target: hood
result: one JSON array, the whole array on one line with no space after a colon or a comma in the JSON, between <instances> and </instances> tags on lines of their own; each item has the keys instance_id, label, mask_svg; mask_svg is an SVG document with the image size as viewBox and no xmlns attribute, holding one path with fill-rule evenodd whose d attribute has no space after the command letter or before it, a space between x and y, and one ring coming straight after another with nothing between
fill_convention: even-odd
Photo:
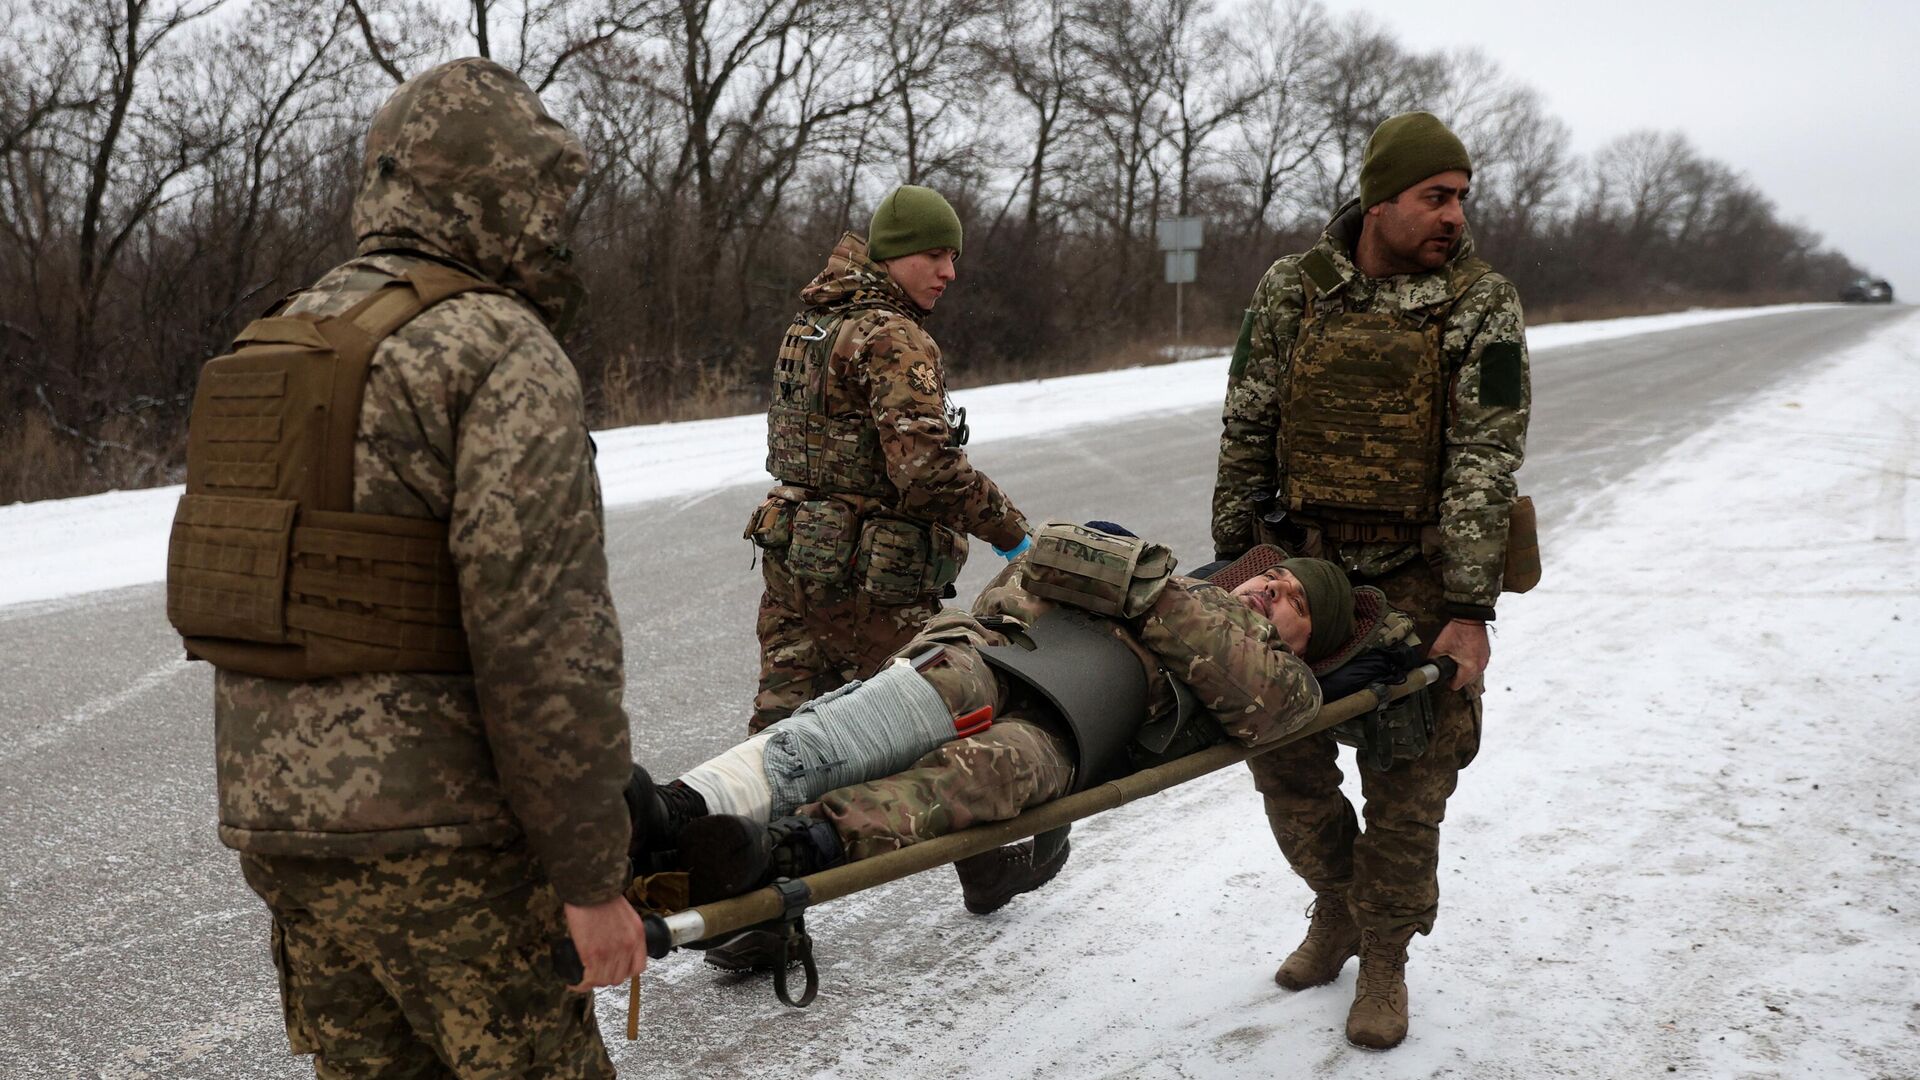
<instances>
[{"instance_id":1,"label":"hood","mask_svg":"<svg viewBox=\"0 0 1920 1080\"><path fill-rule=\"evenodd\" d=\"M393 248L417 251L462 264L480 276L513 289L535 305L559 331L583 298L564 240L566 206L585 176L587 159L580 142L545 110L537 95L519 77L492 61L470 57L437 67L402 84L376 113L366 141L361 182L351 213L360 253Z\"/></svg>"},{"instance_id":2,"label":"hood","mask_svg":"<svg viewBox=\"0 0 1920 1080\"><path fill-rule=\"evenodd\" d=\"M879 265L868 256L866 239L848 231L832 251L825 268L799 293L802 301L810 307L824 308L845 307L883 307L908 316L917 322L923 320L927 313L916 305Z\"/></svg>"}]
</instances>

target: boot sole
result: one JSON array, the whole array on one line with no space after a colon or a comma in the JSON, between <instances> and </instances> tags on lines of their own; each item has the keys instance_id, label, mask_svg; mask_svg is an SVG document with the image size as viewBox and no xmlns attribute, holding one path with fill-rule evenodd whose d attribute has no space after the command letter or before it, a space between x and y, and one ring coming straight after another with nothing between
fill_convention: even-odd
<instances>
[{"instance_id":1,"label":"boot sole","mask_svg":"<svg viewBox=\"0 0 1920 1080\"><path fill-rule=\"evenodd\" d=\"M765 826L740 817L717 815L694 819L680 836L679 861L689 875L690 901L697 905L737 896L767 883L771 876L771 849Z\"/></svg>"}]
</instances>

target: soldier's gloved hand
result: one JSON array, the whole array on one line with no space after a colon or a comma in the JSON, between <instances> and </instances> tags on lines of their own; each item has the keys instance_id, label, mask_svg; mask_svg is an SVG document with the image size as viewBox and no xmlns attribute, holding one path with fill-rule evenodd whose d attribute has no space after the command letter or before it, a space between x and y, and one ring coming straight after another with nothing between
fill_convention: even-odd
<instances>
[{"instance_id":1,"label":"soldier's gloved hand","mask_svg":"<svg viewBox=\"0 0 1920 1080\"><path fill-rule=\"evenodd\" d=\"M1032 542L1030 535L1023 535L1020 542L1011 549L1002 549L997 546L993 546L993 550L999 555L1010 562L1031 548Z\"/></svg>"},{"instance_id":2,"label":"soldier's gloved hand","mask_svg":"<svg viewBox=\"0 0 1920 1080\"><path fill-rule=\"evenodd\" d=\"M1411 667L1417 665L1418 658L1414 650L1405 646L1369 649L1334 670L1319 678L1324 702L1331 702L1365 689L1377 683L1393 684L1402 681Z\"/></svg>"}]
</instances>

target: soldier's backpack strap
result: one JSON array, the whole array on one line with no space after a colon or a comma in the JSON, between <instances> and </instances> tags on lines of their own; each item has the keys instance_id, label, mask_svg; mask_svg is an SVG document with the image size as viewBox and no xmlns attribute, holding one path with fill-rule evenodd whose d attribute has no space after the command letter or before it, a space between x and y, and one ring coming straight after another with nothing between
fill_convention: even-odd
<instances>
[{"instance_id":1,"label":"soldier's backpack strap","mask_svg":"<svg viewBox=\"0 0 1920 1080\"><path fill-rule=\"evenodd\" d=\"M1124 774L1130 769L1128 747L1149 717L1147 675L1138 656L1119 640L1110 624L1086 612L1063 607L1048 611L1026 628L1024 644L980 647L979 651L986 662L1031 688L1058 711L1074 737L1078 755L1073 790L1082 790Z\"/></svg>"}]
</instances>

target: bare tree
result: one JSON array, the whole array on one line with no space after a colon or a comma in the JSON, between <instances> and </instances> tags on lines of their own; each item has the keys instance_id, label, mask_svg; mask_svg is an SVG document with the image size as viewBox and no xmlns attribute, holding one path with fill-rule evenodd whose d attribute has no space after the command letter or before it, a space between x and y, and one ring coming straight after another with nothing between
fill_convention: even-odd
<instances>
[{"instance_id":1,"label":"bare tree","mask_svg":"<svg viewBox=\"0 0 1920 1080\"><path fill-rule=\"evenodd\" d=\"M974 44L988 62L987 70L1001 77L1029 115L1031 148L1019 177L1012 184L994 227L1025 187L1025 233L1029 240L1037 236L1048 205L1047 184L1055 167L1054 152L1075 100L1075 87L1083 75L1087 57L1075 46L1071 0L996 0L989 29Z\"/></svg>"}]
</instances>

